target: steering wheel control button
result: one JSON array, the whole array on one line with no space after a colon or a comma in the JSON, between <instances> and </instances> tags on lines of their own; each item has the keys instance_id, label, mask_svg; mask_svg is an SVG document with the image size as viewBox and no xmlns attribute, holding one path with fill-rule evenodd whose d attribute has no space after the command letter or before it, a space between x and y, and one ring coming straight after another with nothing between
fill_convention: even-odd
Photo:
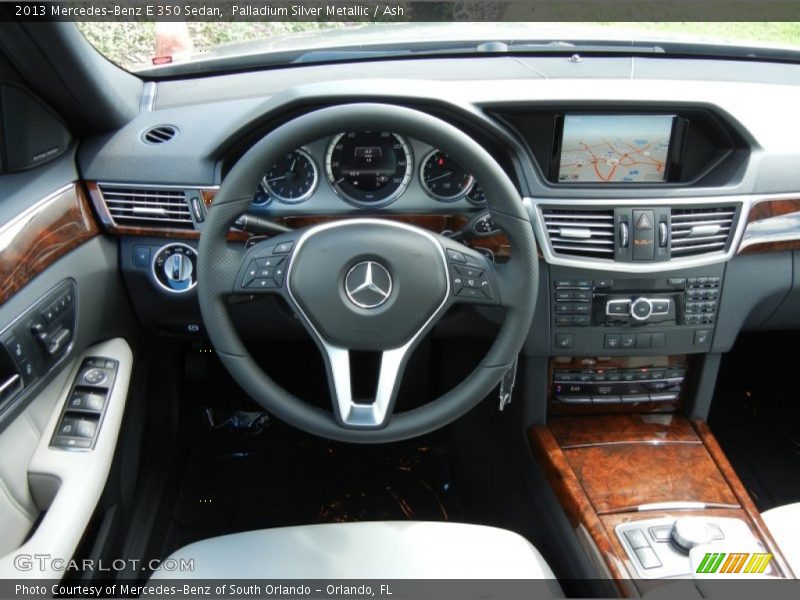
<instances>
[{"instance_id":1,"label":"steering wheel control button","mask_svg":"<svg viewBox=\"0 0 800 600\"><path fill-rule=\"evenodd\" d=\"M257 259L255 261L257 266L263 268L274 268L283 263L285 257L281 256L274 256L272 257Z\"/></svg>"},{"instance_id":2,"label":"steering wheel control button","mask_svg":"<svg viewBox=\"0 0 800 600\"><path fill-rule=\"evenodd\" d=\"M283 283L284 269L282 265L285 257L269 257L267 258L257 258L250 261L244 275L242 282L242 287L248 289L272 289L280 287Z\"/></svg>"},{"instance_id":3,"label":"steering wheel control button","mask_svg":"<svg viewBox=\"0 0 800 600\"><path fill-rule=\"evenodd\" d=\"M85 372L83 376L83 380L88 384L93 385L97 385L101 384L107 380L108 376L105 370L97 368L91 368Z\"/></svg>"},{"instance_id":4,"label":"steering wheel control button","mask_svg":"<svg viewBox=\"0 0 800 600\"><path fill-rule=\"evenodd\" d=\"M353 266L348 272L345 278L345 289L347 297L355 306L365 309L375 309L384 304L390 297L393 285L392 278L387 268L377 261L368 260L360 262Z\"/></svg>"},{"instance_id":5,"label":"steering wheel control button","mask_svg":"<svg viewBox=\"0 0 800 600\"><path fill-rule=\"evenodd\" d=\"M447 253L448 259L454 262L461 263L466 263L467 261L466 257L463 253L453 249L448 248L446 251Z\"/></svg>"},{"instance_id":6,"label":"steering wheel control button","mask_svg":"<svg viewBox=\"0 0 800 600\"><path fill-rule=\"evenodd\" d=\"M272 253L275 254L286 254L290 253L294 245L294 241L283 242L278 244L273 248Z\"/></svg>"}]
</instances>

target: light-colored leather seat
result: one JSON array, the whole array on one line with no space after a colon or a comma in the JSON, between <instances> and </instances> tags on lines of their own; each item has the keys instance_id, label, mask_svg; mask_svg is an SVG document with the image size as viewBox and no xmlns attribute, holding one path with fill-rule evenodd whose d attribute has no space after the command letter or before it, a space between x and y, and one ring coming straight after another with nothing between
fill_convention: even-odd
<instances>
[{"instance_id":1,"label":"light-colored leather seat","mask_svg":"<svg viewBox=\"0 0 800 600\"><path fill-rule=\"evenodd\" d=\"M194 560L194 570L189 572L158 570L152 579L192 578L197 579L265 578L300 579L554 579L553 573L541 555L527 540L515 533L498 528L456 523L422 522L362 522L300 526L260 530L227 535L196 542L180 549L168 558ZM553 581L550 589L559 590Z\"/></svg>"},{"instance_id":2,"label":"light-colored leather seat","mask_svg":"<svg viewBox=\"0 0 800 600\"><path fill-rule=\"evenodd\" d=\"M800 578L800 502L774 508L766 511L761 515L770 532L781 550L784 557L797 578Z\"/></svg>"}]
</instances>

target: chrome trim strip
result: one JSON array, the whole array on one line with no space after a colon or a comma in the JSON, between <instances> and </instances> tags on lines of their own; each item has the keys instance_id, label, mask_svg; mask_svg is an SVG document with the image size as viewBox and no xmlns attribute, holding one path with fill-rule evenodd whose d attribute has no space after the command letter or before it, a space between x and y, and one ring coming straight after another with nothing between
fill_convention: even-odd
<instances>
[{"instance_id":1,"label":"chrome trim strip","mask_svg":"<svg viewBox=\"0 0 800 600\"><path fill-rule=\"evenodd\" d=\"M140 101L140 112L153 112L155 107L155 103L157 91L157 86L156 82L151 81L149 82L145 82L142 89L142 93Z\"/></svg>"},{"instance_id":2,"label":"chrome trim strip","mask_svg":"<svg viewBox=\"0 0 800 600\"><path fill-rule=\"evenodd\" d=\"M328 359L335 396L341 418L345 425L355 428L374 428L384 425L395 386L399 385L398 376L407 355L421 334L440 313L447 303L451 290L447 259L444 251L434 236L428 232L404 223L366 218L357 218L321 224L311 228L297 240L286 274L286 289L296 309L316 336ZM447 276L446 289L442 301L432 314L408 342L399 347L386 350L381 353L381 362L375 400L370 404L359 404L354 402L352 396L349 349L338 347L328 342L321 334L299 304L291 289L292 272L297 254L308 239L320 231L351 225L366 224L398 228L413 232L428 239L437 249Z\"/></svg>"},{"instance_id":3,"label":"chrome trim strip","mask_svg":"<svg viewBox=\"0 0 800 600\"><path fill-rule=\"evenodd\" d=\"M766 195L747 195L643 198L613 200L604 198L584 199L558 198L538 198L524 197L523 202L530 213L538 243L547 264L587 269L626 273L651 273L716 264L730 260L739 250L752 206L761 201L792 199L797 199L797 193L783 193ZM542 212L543 208L554 208L591 207L596 208L665 206L684 207L694 205L723 205L733 204L740 208L739 214L729 248L725 251L715 251L702 256L674 257L670 261L652 262L616 262L610 259L604 259L562 256L555 252L546 231Z\"/></svg>"},{"instance_id":4,"label":"chrome trim strip","mask_svg":"<svg viewBox=\"0 0 800 600\"><path fill-rule=\"evenodd\" d=\"M219 191L220 185L200 185L188 184L184 185L170 184L157 184L149 183L127 182L117 182L97 181L95 185L100 186L123 188L129 188L134 187L149 189L170 189L210 191Z\"/></svg>"}]
</instances>

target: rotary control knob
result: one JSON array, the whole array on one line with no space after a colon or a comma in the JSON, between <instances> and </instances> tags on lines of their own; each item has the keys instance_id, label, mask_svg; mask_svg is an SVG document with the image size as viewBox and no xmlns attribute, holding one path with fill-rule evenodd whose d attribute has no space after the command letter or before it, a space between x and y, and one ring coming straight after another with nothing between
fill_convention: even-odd
<instances>
[{"instance_id":1,"label":"rotary control knob","mask_svg":"<svg viewBox=\"0 0 800 600\"><path fill-rule=\"evenodd\" d=\"M174 293L180 293L188 291L196 285L196 263L197 257L195 249L183 243L172 243L163 247L156 252L153 262L152 271L156 281L165 290Z\"/></svg>"},{"instance_id":2,"label":"rotary control knob","mask_svg":"<svg viewBox=\"0 0 800 600\"><path fill-rule=\"evenodd\" d=\"M674 543L687 552L696 546L708 544L718 538L718 530L715 530L705 519L698 517L683 517L676 520L671 531L671 536Z\"/></svg>"},{"instance_id":3,"label":"rotary control knob","mask_svg":"<svg viewBox=\"0 0 800 600\"><path fill-rule=\"evenodd\" d=\"M630 306L630 315L635 319L639 321L645 321L651 317L653 310L652 302L648 298L640 297L632 302Z\"/></svg>"}]
</instances>

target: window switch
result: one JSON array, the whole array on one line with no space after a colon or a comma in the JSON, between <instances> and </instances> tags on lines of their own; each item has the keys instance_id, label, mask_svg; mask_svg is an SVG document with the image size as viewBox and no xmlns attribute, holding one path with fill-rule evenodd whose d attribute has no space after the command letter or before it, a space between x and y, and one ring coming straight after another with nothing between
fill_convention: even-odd
<instances>
[{"instance_id":1,"label":"window switch","mask_svg":"<svg viewBox=\"0 0 800 600\"><path fill-rule=\"evenodd\" d=\"M88 410L99 412L102 412L105 402L105 396L100 394L87 394L84 401L84 408Z\"/></svg>"},{"instance_id":2,"label":"window switch","mask_svg":"<svg viewBox=\"0 0 800 600\"><path fill-rule=\"evenodd\" d=\"M79 421L77 425L77 434L79 437L91 439L93 438L96 432L97 428L97 423L94 421L84 419Z\"/></svg>"},{"instance_id":3,"label":"window switch","mask_svg":"<svg viewBox=\"0 0 800 600\"><path fill-rule=\"evenodd\" d=\"M69 409L79 410L85 408L87 395L83 392L74 391L68 402L67 407Z\"/></svg>"},{"instance_id":4,"label":"window switch","mask_svg":"<svg viewBox=\"0 0 800 600\"><path fill-rule=\"evenodd\" d=\"M78 425L79 421L73 418L64 418L59 425L57 432L57 436L77 436Z\"/></svg>"}]
</instances>

